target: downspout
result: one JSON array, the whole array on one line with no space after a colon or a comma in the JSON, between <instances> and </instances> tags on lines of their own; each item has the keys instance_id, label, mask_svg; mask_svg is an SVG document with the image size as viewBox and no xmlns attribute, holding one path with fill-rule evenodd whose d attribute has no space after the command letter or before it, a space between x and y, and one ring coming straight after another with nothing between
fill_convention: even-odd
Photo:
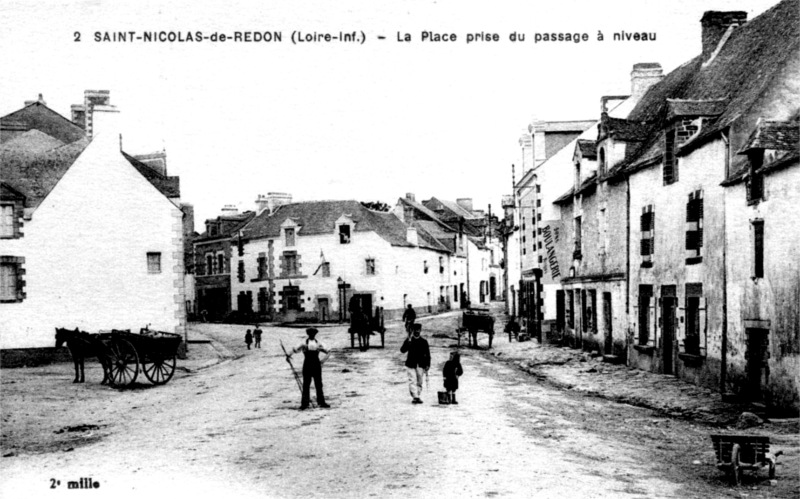
<instances>
[{"instance_id":1,"label":"downspout","mask_svg":"<svg viewBox=\"0 0 800 499\"><path fill-rule=\"evenodd\" d=\"M720 392L723 396L726 392L727 362L727 350L728 336L727 328L728 322L727 299L727 237L726 222L727 218L726 205L726 189L724 186L722 199L723 205L723 228L722 261L723 265L722 280L722 313L723 317L722 324L720 380ZM725 147L725 174L727 178L729 168L730 156L730 142L725 132L721 134Z\"/></svg>"},{"instance_id":2,"label":"downspout","mask_svg":"<svg viewBox=\"0 0 800 499\"><path fill-rule=\"evenodd\" d=\"M625 305L625 314L629 322L626 327L625 338L626 366L629 362L630 353L629 351L630 347L629 340L630 336L629 332L630 324L630 286L631 264L630 248L631 232L631 214L630 207L631 203L630 182L630 177L626 175L626 252Z\"/></svg>"}]
</instances>

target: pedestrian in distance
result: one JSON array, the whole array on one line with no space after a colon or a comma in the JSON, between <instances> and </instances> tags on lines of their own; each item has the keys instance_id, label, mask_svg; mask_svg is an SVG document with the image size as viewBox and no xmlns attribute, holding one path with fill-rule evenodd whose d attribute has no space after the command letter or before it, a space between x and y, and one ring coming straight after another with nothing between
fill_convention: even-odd
<instances>
[{"instance_id":1,"label":"pedestrian in distance","mask_svg":"<svg viewBox=\"0 0 800 499\"><path fill-rule=\"evenodd\" d=\"M408 353L405 364L409 383L409 390L412 397L412 403L417 404L422 403L421 396L423 385L423 379L427 374L431 360L429 345L426 339L421 337L421 325L416 323L413 327L413 332L408 335L401 348L401 353Z\"/></svg>"},{"instance_id":2,"label":"pedestrian in distance","mask_svg":"<svg viewBox=\"0 0 800 499\"><path fill-rule=\"evenodd\" d=\"M310 401L310 388L312 379L316 388L317 402L318 406L322 408L329 408L330 406L325 402L321 370L322 365L326 361L330 354L328 349L320 342L315 339L318 332L316 328L311 327L306 329L307 337L305 341L293 349L287 356L287 361L291 363L291 358L295 353L304 352L302 397L300 409L304 410L308 408ZM320 359L320 352L325 354L324 358Z\"/></svg>"},{"instance_id":3,"label":"pedestrian in distance","mask_svg":"<svg viewBox=\"0 0 800 499\"><path fill-rule=\"evenodd\" d=\"M404 312L402 319L404 321L406 332L410 335L412 334L416 318L416 313L411 304L408 304L407 308Z\"/></svg>"},{"instance_id":4,"label":"pedestrian in distance","mask_svg":"<svg viewBox=\"0 0 800 499\"><path fill-rule=\"evenodd\" d=\"M247 349L250 350L253 339L253 336L250 329L246 330L245 338L245 342L247 346Z\"/></svg>"},{"instance_id":5,"label":"pedestrian in distance","mask_svg":"<svg viewBox=\"0 0 800 499\"><path fill-rule=\"evenodd\" d=\"M516 339L520 338L518 337L521 330L520 324L516 321L515 316L511 315L509 322L506 325L504 330L509 336L509 341L512 342L512 336Z\"/></svg>"},{"instance_id":6,"label":"pedestrian in distance","mask_svg":"<svg viewBox=\"0 0 800 499\"><path fill-rule=\"evenodd\" d=\"M254 344L254 348L256 348L260 349L261 347L261 343L262 333L263 333L258 324L256 324L253 333Z\"/></svg>"},{"instance_id":7,"label":"pedestrian in distance","mask_svg":"<svg viewBox=\"0 0 800 499\"><path fill-rule=\"evenodd\" d=\"M459 404L456 400L455 393L459 386L459 378L463 373L463 369L460 363L460 354L454 350L450 355L450 359L445 364L443 369L444 387L448 394L451 404Z\"/></svg>"}]
</instances>

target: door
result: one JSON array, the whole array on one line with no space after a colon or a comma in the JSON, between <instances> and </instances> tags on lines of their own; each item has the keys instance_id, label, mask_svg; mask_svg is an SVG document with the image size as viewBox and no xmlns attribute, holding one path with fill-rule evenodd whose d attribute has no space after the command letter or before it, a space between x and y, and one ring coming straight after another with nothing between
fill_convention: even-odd
<instances>
[{"instance_id":1,"label":"door","mask_svg":"<svg viewBox=\"0 0 800 499\"><path fill-rule=\"evenodd\" d=\"M318 319L322 322L326 322L329 318L329 313L330 307L328 298L318 298L318 308L317 306L318 314Z\"/></svg>"},{"instance_id":2,"label":"door","mask_svg":"<svg viewBox=\"0 0 800 499\"><path fill-rule=\"evenodd\" d=\"M762 387L766 380L768 372L767 354L768 350L768 329L747 328L746 332L747 336L746 341L747 381L747 387L746 396L750 401L763 401L763 392Z\"/></svg>"},{"instance_id":3,"label":"door","mask_svg":"<svg viewBox=\"0 0 800 499\"><path fill-rule=\"evenodd\" d=\"M565 295L564 290L556 290L556 310L557 314L556 321L556 325L558 332L562 334L565 330Z\"/></svg>"},{"instance_id":4,"label":"door","mask_svg":"<svg viewBox=\"0 0 800 499\"><path fill-rule=\"evenodd\" d=\"M607 292L603 292L603 316L605 340L604 345L604 353L610 356L613 352L612 316L612 302L611 293Z\"/></svg>"},{"instance_id":5,"label":"door","mask_svg":"<svg viewBox=\"0 0 800 499\"><path fill-rule=\"evenodd\" d=\"M664 297L661 299L662 305L661 315L662 319L662 340L663 374L673 374L674 367L673 365L674 351L673 347L674 343L674 335L676 320L677 298L673 297Z\"/></svg>"}]
</instances>

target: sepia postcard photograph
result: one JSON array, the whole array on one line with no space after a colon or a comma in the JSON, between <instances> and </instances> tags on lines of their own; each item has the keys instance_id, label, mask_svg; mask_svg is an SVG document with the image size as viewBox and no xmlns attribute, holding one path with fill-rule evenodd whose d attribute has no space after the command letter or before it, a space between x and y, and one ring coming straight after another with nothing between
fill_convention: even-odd
<instances>
[{"instance_id":1,"label":"sepia postcard photograph","mask_svg":"<svg viewBox=\"0 0 800 499\"><path fill-rule=\"evenodd\" d=\"M800 229L793 218L800 204L800 0L504 0L288 1L154 0L6 0L0 4L0 498L493 498L800 498Z\"/></svg>"}]
</instances>

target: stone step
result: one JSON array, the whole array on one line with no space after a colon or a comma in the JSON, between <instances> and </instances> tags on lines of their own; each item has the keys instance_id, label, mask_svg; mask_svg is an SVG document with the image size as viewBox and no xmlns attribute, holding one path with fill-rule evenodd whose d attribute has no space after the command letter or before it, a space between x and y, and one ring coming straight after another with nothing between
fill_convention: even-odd
<instances>
[{"instance_id":1,"label":"stone step","mask_svg":"<svg viewBox=\"0 0 800 499\"><path fill-rule=\"evenodd\" d=\"M624 360L618 356L614 355L603 355L603 362L613 364L621 364Z\"/></svg>"}]
</instances>

